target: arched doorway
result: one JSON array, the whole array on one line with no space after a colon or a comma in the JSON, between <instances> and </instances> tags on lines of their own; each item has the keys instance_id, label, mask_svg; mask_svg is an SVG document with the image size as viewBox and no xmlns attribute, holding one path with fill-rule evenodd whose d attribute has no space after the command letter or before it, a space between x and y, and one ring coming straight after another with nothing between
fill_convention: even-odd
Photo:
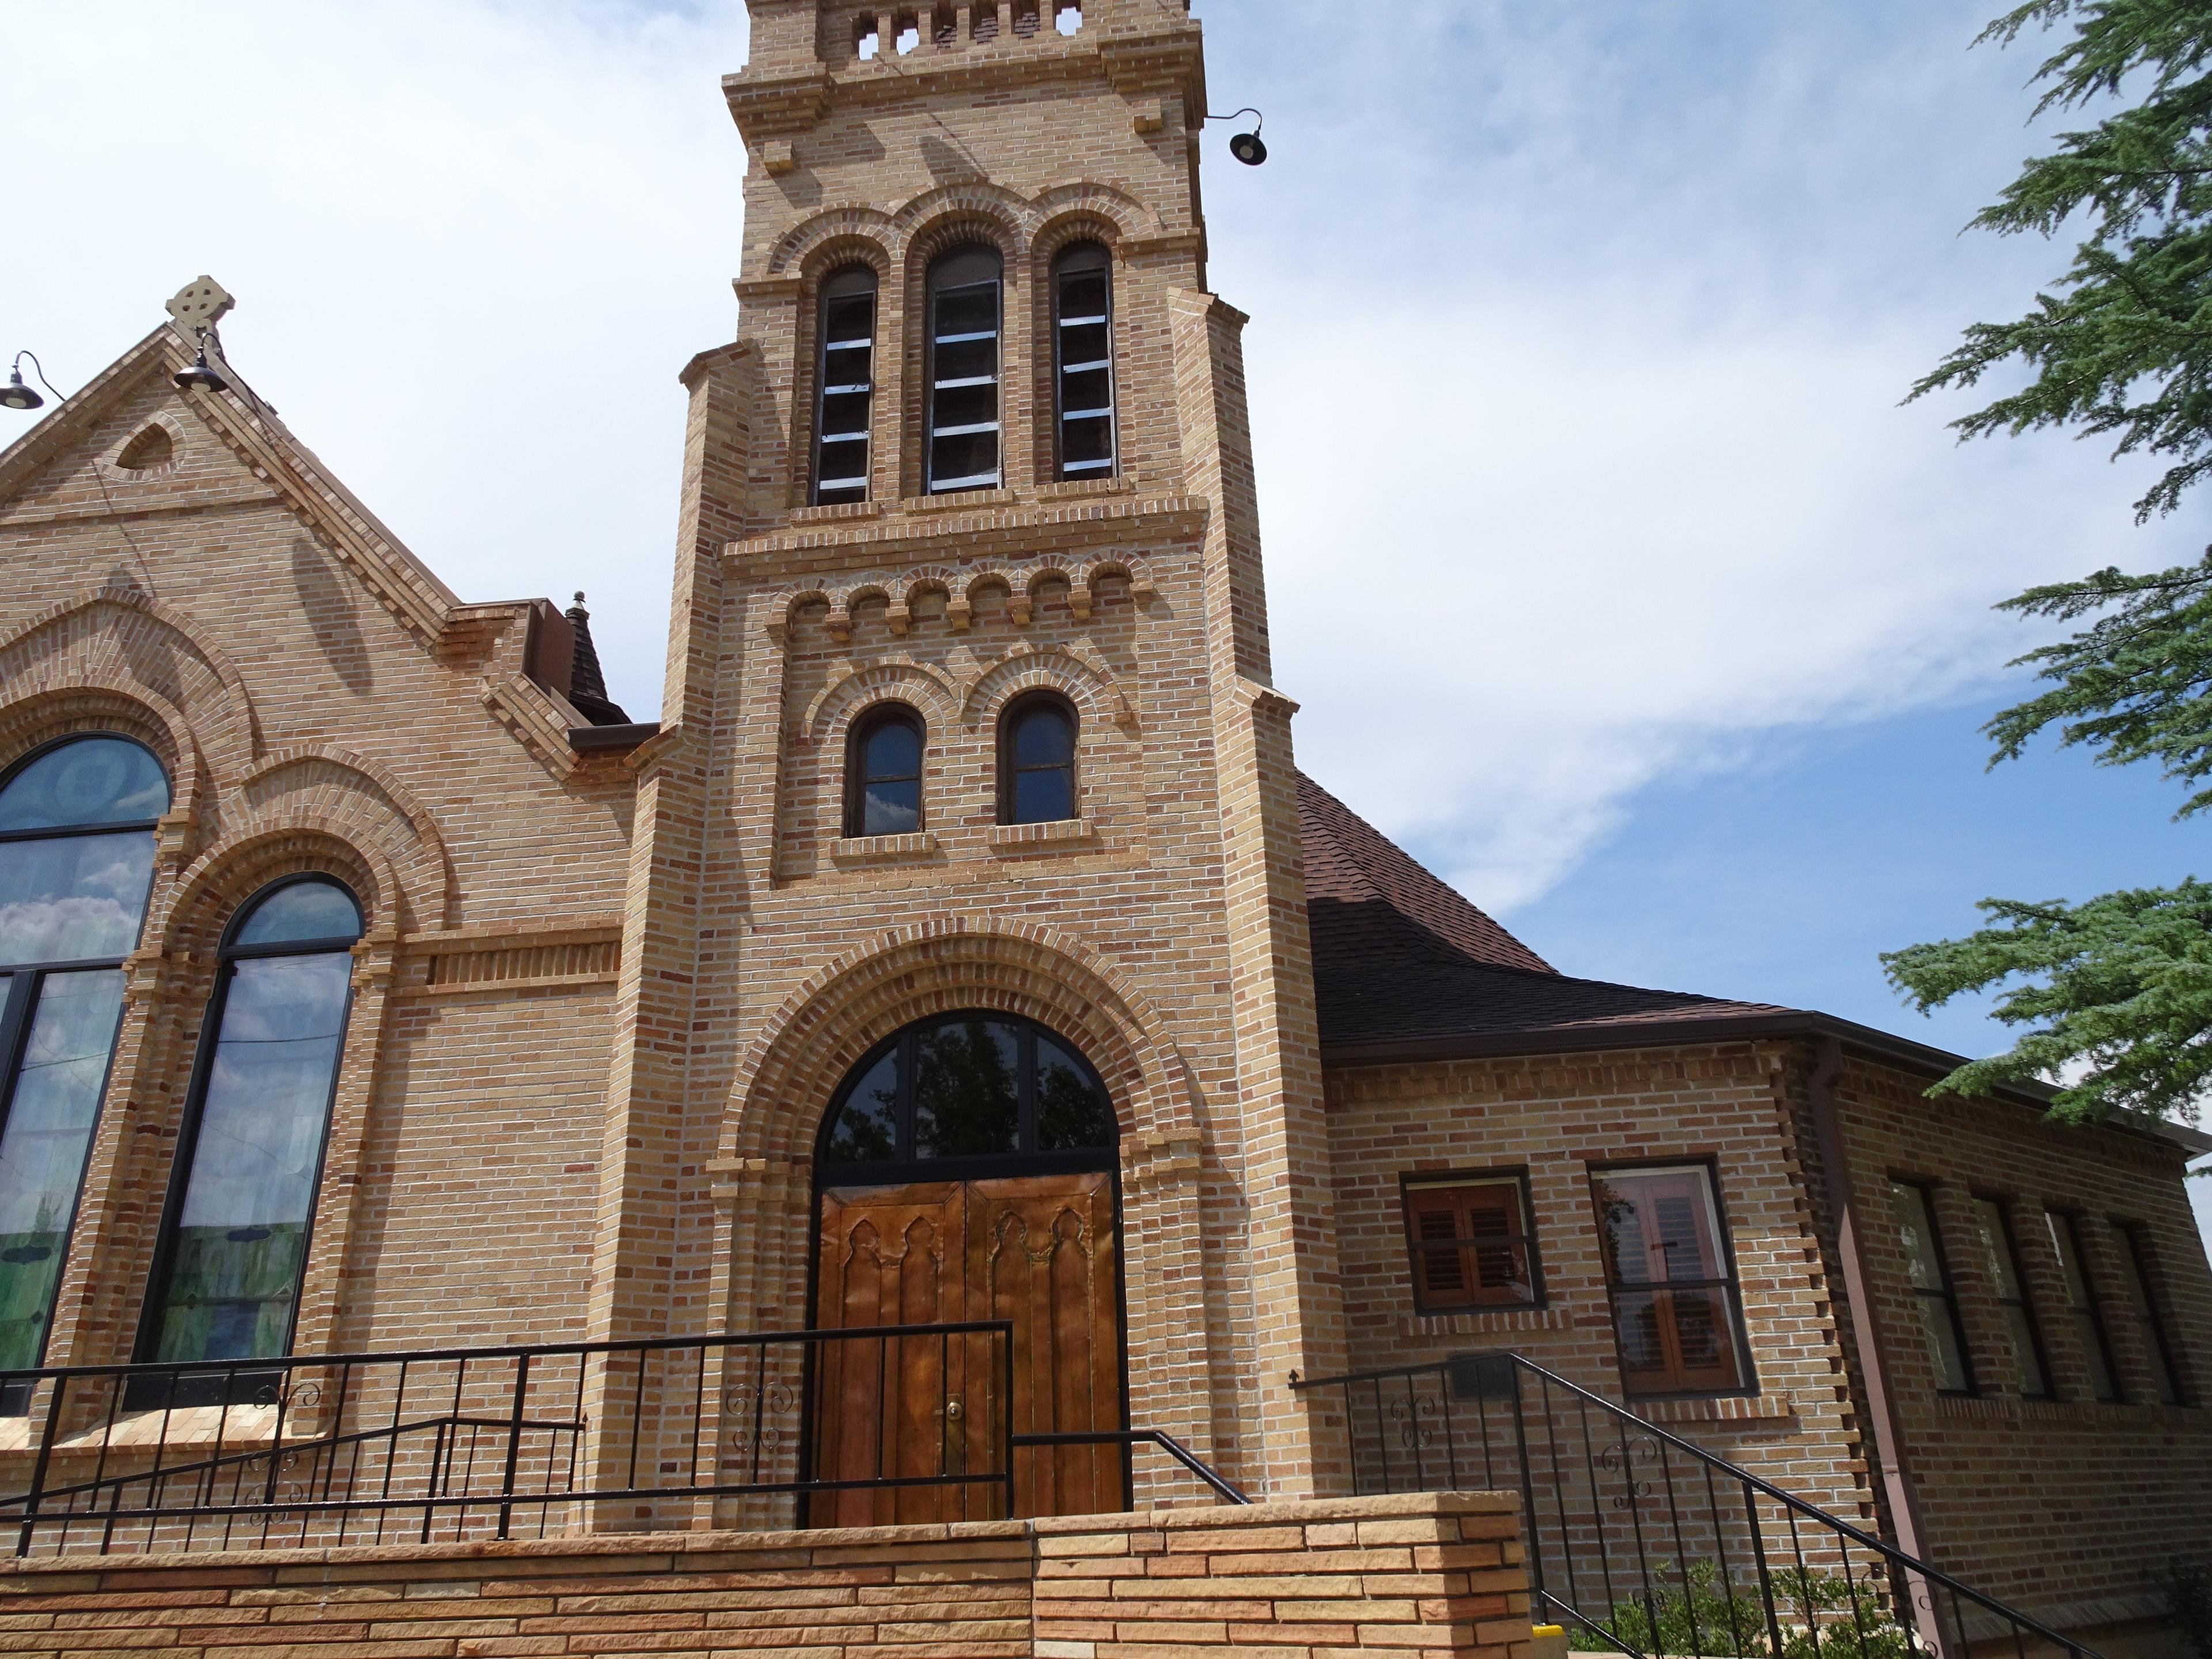
<instances>
[{"instance_id":1,"label":"arched doorway","mask_svg":"<svg viewBox=\"0 0 2212 1659\"><path fill-rule=\"evenodd\" d=\"M1026 1019L978 1010L940 1016L908 1026L862 1059L833 1096L816 1148L812 1324L817 1330L1011 1321L1012 1353L995 1359L987 1341L902 1341L821 1344L809 1436L817 1479L852 1480L996 1468L1009 1413L1013 1434L1082 1434L1127 1426L1115 1117L1105 1089L1088 1061L1063 1036ZM1106 1512L1127 1507L1130 1486L1126 1448L1093 1445L1022 1448L1015 1455L1015 1508L1021 1516ZM917 1486L817 1493L809 1510L814 1523L854 1526L1003 1516L1004 1491L987 1486Z\"/></svg>"}]
</instances>

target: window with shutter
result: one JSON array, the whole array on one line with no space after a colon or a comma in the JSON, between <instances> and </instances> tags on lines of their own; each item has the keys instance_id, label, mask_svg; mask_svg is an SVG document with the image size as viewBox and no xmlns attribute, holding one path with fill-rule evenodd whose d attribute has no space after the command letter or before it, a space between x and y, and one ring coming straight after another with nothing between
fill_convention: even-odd
<instances>
[{"instance_id":1,"label":"window with shutter","mask_svg":"<svg viewBox=\"0 0 2212 1659\"><path fill-rule=\"evenodd\" d=\"M1739 1291L1707 1168L1594 1170L1591 1177L1626 1393L1638 1396L1750 1392L1756 1386L1743 1338Z\"/></svg>"},{"instance_id":2,"label":"window with shutter","mask_svg":"<svg viewBox=\"0 0 2212 1659\"><path fill-rule=\"evenodd\" d=\"M1425 1313L1533 1305L1540 1299L1524 1176L1431 1178L1405 1183L1403 1200L1417 1310Z\"/></svg>"}]
</instances>

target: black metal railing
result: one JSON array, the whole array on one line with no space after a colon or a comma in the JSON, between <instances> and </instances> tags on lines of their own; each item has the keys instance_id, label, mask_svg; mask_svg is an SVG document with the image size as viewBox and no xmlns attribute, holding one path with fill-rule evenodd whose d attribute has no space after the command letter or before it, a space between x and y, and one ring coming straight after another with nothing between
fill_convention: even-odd
<instances>
[{"instance_id":1,"label":"black metal railing","mask_svg":"<svg viewBox=\"0 0 2212 1659\"><path fill-rule=\"evenodd\" d=\"M1464 1354L1437 1364L1294 1382L1324 1428L1341 1431L1356 1492L1485 1489L1519 1491L1532 1586L1537 1601L1568 1626L1572 1645L1656 1659L1985 1659L1989 1657L2099 1659L2094 1651L1811 1504L1517 1355Z\"/></svg>"},{"instance_id":2,"label":"black metal railing","mask_svg":"<svg viewBox=\"0 0 2212 1659\"><path fill-rule=\"evenodd\" d=\"M878 1524L1007 1518L1048 1491L1086 1492L1101 1510L1124 1506L1133 1449L1157 1446L1225 1502L1248 1500L1180 1442L1158 1430L1018 1433L1012 1324L1000 1321L795 1333L0 1373L0 1539L11 1528L16 1554L453 1541L601 1531Z\"/></svg>"},{"instance_id":3,"label":"black metal railing","mask_svg":"<svg viewBox=\"0 0 2212 1659\"><path fill-rule=\"evenodd\" d=\"M0 1460L0 1528L13 1528L15 1553L423 1542L609 1529L811 1524L859 1494L866 1520L1003 1518L1016 1505L1010 1323L975 1323L166 1365L88 1367L0 1374L0 1398L15 1405L16 1457ZM12 1425L0 1417L0 1455Z\"/></svg>"}]
</instances>

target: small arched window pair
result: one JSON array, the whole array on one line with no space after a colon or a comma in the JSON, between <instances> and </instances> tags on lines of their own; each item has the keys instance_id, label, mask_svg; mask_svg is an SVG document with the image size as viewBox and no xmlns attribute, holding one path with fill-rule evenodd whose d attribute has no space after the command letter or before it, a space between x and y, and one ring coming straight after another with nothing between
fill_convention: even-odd
<instances>
[{"instance_id":1,"label":"small arched window pair","mask_svg":"<svg viewBox=\"0 0 2212 1659\"><path fill-rule=\"evenodd\" d=\"M927 729L919 713L903 702L875 705L854 723L848 738L845 775L844 835L854 838L914 834L924 828L922 780ZM1057 692L1037 690L1013 700L999 722L997 822L1006 824L1051 822L1077 817L1075 767L1078 717L1073 706Z\"/></svg>"},{"instance_id":2,"label":"small arched window pair","mask_svg":"<svg viewBox=\"0 0 2212 1659\"><path fill-rule=\"evenodd\" d=\"M925 293L925 488L931 494L1001 487L1004 482L1003 373L1004 261L994 247L969 244L940 255L929 267ZM1065 481L1109 477L1117 470L1111 258L1102 245L1086 240L1056 253L1050 276L1054 415L1054 476ZM812 501L818 506L856 502L868 499L878 278L869 266L851 266L833 273L821 287Z\"/></svg>"}]
</instances>

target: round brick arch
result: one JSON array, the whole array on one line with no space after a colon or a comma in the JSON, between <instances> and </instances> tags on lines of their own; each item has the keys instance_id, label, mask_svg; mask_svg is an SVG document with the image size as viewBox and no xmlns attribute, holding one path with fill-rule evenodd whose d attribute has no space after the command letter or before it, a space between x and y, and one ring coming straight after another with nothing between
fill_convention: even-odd
<instances>
[{"instance_id":1,"label":"round brick arch","mask_svg":"<svg viewBox=\"0 0 2212 1659\"><path fill-rule=\"evenodd\" d=\"M817 1127L836 1087L872 1046L908 1024L933 1014L975 1008L1025 1016L1063 1035L1085 1054L1107 1085L1122 1136L1198 1130L1197 1104L1186 1066L1157 1012L1118 967L1061 931L1042 925L994 923L953 916L895 931L826 966L787 998L740 1069L721 1139L725 1156L768 1159L787 1165L811 1163Z\"/></svg>"}]
</instances>

